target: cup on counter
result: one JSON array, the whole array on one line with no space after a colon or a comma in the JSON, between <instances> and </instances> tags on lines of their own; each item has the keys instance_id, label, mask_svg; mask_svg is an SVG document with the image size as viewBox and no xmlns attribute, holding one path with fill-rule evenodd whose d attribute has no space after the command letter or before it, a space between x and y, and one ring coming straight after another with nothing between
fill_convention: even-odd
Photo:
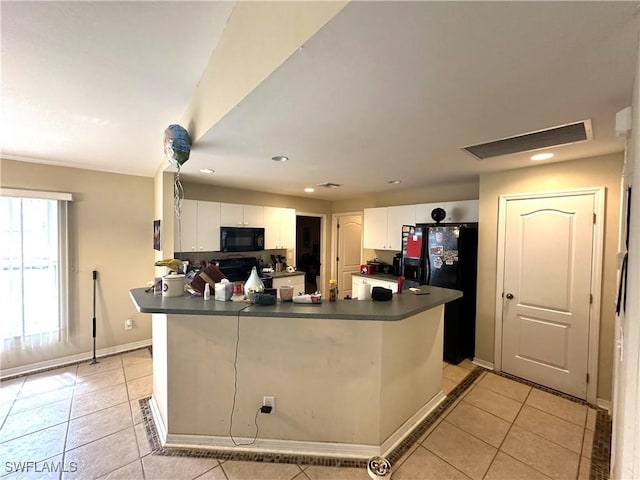
<instances>
[{"instance_id":1,"label":"cup on counter","mask_svg":"<svg viewBox=\"0 0 640 480\"><path fill-rule=\"evenodd\" d=\"M280 299L283 301L288 302L292 301L293 297L293 287L291 286L280 286L279 291Z\"/></svg>"}]
</instances>

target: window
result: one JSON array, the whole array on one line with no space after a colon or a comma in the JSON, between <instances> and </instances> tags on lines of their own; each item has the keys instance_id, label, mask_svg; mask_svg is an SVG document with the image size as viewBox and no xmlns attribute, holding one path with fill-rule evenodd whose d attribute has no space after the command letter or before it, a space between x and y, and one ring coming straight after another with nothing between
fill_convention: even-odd
<instances>
[{"instance_id":1,"label":"window","mask_svg":"<svg viewBox=\"0 0 640 480\"><path fill-rule=\"evenodd\" d=\"M1 274L0 304L3 310L3 319L0 323L0 336L4 350L20 345L23 349L60 341L66 339L68 293L67 248L67 203L71 195L46 192L26 192L2 189L0 197L0 236Z\"/></svg>"}]
</instances>

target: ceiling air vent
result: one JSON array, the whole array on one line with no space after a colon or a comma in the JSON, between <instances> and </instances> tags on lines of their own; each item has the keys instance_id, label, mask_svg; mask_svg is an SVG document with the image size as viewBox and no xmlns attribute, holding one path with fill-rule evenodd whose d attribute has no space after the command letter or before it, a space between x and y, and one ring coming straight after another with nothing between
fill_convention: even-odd
<instances>
[{"instance_id":1,"label":"ceiling air vent","mask_svg":"<svg viewBox=\"0 0 640 480\"><path fill-rule=\"evenodd\" d=\"M334 183L329 182L325 182L317 185L318 187L333 188L337 188L343 185Z\"/></svg>"},{"instance_id":2,"label":"ceiling air vent","mask_svg":"<svg viewBox=\"0 0 640 480\"><path fill-rule=\"evenodd\" d=\"M481 160L488 158L511 154L526 152L540 149L565 145L591 140L592 136L591 119L579 122L555 127L486 143L461 148Z\"/></svg>"}]
</instances>

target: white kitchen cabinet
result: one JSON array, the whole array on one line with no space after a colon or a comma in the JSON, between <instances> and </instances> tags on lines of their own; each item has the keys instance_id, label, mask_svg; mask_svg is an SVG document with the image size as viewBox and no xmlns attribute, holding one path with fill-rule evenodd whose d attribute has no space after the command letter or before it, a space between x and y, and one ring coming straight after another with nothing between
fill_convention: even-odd
<instances>
[{"instance_id":1,"label":"white kitchen cabinet","mask_svg":"<svg viewBox=\"0 0 640 480\"><path fill-rule=\"evenodd\" d=\"M359 285L366 282L371 285L371 288L378 286L392 290L393 294L397 292L397 281L388 281L370 277L365 277L356 275L352 275L352 297L357 298L358 286Z\"/></svg>"},{"instance_id":2,"label":"white kitchen cabinet","mask_svg":"<svg viewBox=\"0 0 640 480\"><path fill-rule=\"evenodd\" d=\"M364 208L364 225L363 244L364 248L380 250L401 250L401 246L402 225L415 225L415 205L406 205L404 206L399 206L372 208Z\"/></svg>"},{"instance_id":3,"label":"white kitchen cabinet","mask_svg":"<svg viewBox=\"0 0 640 480\"><path fill-rule=\"evenodd\" d=\"M293 294L295 297L299 293L305 293L305 275L303 271L299 274L289 275L285 277L273 278L273 288L279 289L281 286L293 286ZM280 294L279 290L277 292L277 298L280 299Z\"/></svg>"},{"instance_id":4,"label":"white kitchen cabinet","mask_svg":"<svg viewBox=\"0 0 640 480\"><path fill-rule=\"evenodd\" d=\"M180 223L176 218L174 225L174 251L193 252L216 251L220 250L220 203L194 200L183 200L181 211Z\"/></svg>"},{"instance_id":5,"label":"white kitchen cabinet","mask_svg":"<svg viewBox=\"0 0 640 480\"><path fill-rule=\"evenodd\" d=\"M296 240L296 216L295 209L274 207L264 207L265 243L265 249L278 249L295 248Z\"/></svg>"},{"instance_id":6,"label":"white kitchen cabinet","mask_svg":"<svg viewBox=\"0 0 640 480\"><path fill-rule=\"evenodd\" d=\"M264 206L221 203L220 206L220 225L234 227L234 226L245 227L264 227Z\"/></svg>"},{"instance_id":7,"label":"white kitchen cabinet","mask_svg":"<svg viewBox=\"0 0 640 480\"><path fill-rule=\"evenodd\" d=\"M468 200L464 201L443 202L420 204L416 205L416 223L435 223L431 217L431 213L434 208L442 208L446 211L446 216L442 223L455 223L478 222L479 212L479 200Z\"/></svg>"}]
</instances>

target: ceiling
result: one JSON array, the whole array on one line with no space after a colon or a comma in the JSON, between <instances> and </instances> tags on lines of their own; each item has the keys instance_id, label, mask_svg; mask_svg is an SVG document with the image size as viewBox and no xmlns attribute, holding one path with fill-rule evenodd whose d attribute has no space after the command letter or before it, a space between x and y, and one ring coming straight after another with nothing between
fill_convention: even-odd
<instances>
[{"instance_id":1,"label":"ceiling","mask_svg":"<svg viewBox=\"0 0 640 480\"><path fill-rule=\"evenodd\" d=\"M206 133L194 141L190 158L182 167L182 178L203 183L330 200L360 197L381 192L476 180L480 173L533 165L527 153L478 160L459 148L587 119L591 119L594 140L553 149L556 162L622 151L625 141L615 135L615 113L630 104L638 50L637 2L354 2L350 3ZM168 3L164 2L2 2L2 149L4 157L153 176L162 162L162 133L165 127L181 118L234 5L229 2ZM315 186L326 181L343 185L331 190ZM272 162L274 155L288 155L288 163ZM212 168L215 174L200 174L199 168ZM316 187L313 194L302 193L306 186ZM189 25L189 29L176 29L174 24Z\"/></svg>"}]
</instances>

